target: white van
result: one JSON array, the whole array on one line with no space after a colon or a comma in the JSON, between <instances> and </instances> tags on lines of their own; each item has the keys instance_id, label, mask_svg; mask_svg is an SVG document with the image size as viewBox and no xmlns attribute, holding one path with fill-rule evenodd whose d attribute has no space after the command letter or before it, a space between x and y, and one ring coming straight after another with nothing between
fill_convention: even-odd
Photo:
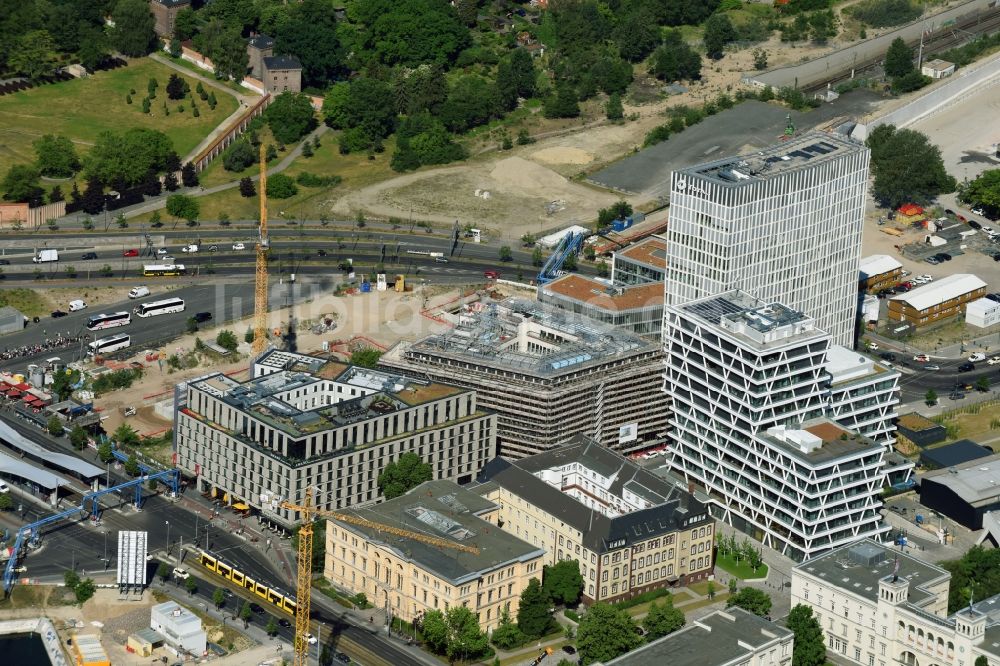
<instances>
[{"instance_id":1,"label":"white van","mask_svg":"<svg viewBox=\"0 0 1000 666\"><path fill-rule=\"evenodd\" d=\"M72 312L79 311L85 309L88 305L82 300L74 300L69 302L69 310Z\"/></svg>"},{"instance_id":2,"label":"white van","mask_svg":"<svg viewBox=\"0 0 1000 666\"><path fill-rule=\"evenodd\" d=\"M134 299L144 297L150 294L148 287L144 286L139 286L131 289L127 296L131 299Z\"/></svg>"},{"instance_id":3,"label":"white van","mask_svg":"<svg viewBox=\"0 0 1000 666\"><path fill-rule=\"evenodd\" d=\"M5 483L6 482L0 481L0 493L6 493L10 491L10 490L9 486Z\"/></svg>"},{"instance_id":4,"label":"white van","mask_svg":"<svg viewBox=\"0 0 1000 666\"><path fill-rule=\"evenodd\" d=\"M199 246L196 244L189 244L189 245L182 247L182 252L187 253L197 253L199 250Z\"/></svg>"}]
</instances>

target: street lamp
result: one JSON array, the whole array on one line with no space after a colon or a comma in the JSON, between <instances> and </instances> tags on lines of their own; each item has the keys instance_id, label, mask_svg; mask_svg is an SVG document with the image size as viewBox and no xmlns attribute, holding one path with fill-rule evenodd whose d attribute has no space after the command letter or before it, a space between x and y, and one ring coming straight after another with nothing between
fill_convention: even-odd
<instances>
[{"instance_id":1,"label":"street lamp","mask_svg":"<svg viewBox=\"0 0 1000 666\"><path fill-rule=\"evenodd\" d=\"M170 524L168 520L166 520L165 523L167 527L167 553L169 556L170 550Z\"/></svg>"}]
</instances>

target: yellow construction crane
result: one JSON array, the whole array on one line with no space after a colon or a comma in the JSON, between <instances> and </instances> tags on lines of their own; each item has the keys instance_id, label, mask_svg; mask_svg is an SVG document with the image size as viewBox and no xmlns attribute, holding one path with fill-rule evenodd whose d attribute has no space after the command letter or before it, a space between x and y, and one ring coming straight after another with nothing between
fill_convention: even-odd
<instances>
[{"instance_id":1,"label":"yellow construction crane","mask_svg":"<svg viewBox=\"0 0 1000 666\"><path fill-rule=\"evenodd\" d=\"M260 212L259 237L256 248L255 316L254 321L254 338L252 348L253 354L256 356L264 352L267 346L268 281L268 271L267 264L269 245L267 226L267 166L265 145L261 142L260 151L260 165L259 190Z\"/></svg>"},{"instance_id":2,"label":"yellow construction crane","mask_svg":"<svg viewBox=\"0 0 1000 666\"><path fill-rule=\"evenodd\" d=\"M313 517L320 516L403 537L438 547L452 549L477 555L481 552L477 546L460 544L449 540L375 522L357 516L316 508L312 504L312 488L307 486L302 504L282 502L280 507L301 513L302 524L298 532L297 579L294 648L295 652L294 666L307 666L310 607L311 598Z\"/></svg>"}]
</instances>

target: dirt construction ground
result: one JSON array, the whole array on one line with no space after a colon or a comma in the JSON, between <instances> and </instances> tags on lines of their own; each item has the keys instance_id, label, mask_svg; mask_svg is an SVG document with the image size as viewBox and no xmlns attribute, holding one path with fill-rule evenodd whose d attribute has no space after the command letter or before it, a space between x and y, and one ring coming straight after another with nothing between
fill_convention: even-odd
<instances>
[{"instance_id":1,"label":"dirt construction ground","mask_svg":"<svg viewBox=\"0 0 1000 666\"><path fill-rule=\"evenodd\" d=\"M295 309L295 319L300 322L295 339L295 348L303 353L320 352L324 343L346 342L357 336L365 336L366 340L357 342L365 347L373 343L387 348L402 339L417 339L444 327L422 313L423 308L435 308L460 296L456 289L430 286L417 286L415 292L397 293L392 291L342 296L335 296L329 292L301 302ZM142 379L126 391L116 391L97 398L96 405L107 417L103 424L104 430L111 432L127 419L123 415L125 407L138 406L136 416L128 417L127 422L142 435L156 435L171 427L170 409L157 410L153 403L166 400L171 402L173 388L177 383L212 372L238 373L249 368L250 346L243 341L243 336L251 321L246 320L211 328L204 328L196 334L188 334L171 343L163 352L191 359L197 365L181 370L171 370L165 362L145 362L143 354L138 352L132 359L144 362L147 368ZM237 358L229 360L205 354L191 354L195 347L195 339L213 340L222 329L234 330L240 342ZM281 309L270 312L271 328L287 329L288 309ZM317 334L310 330L312 323L328 317L337 323L334 330ZM337 351L347 350L347 346L338 346Z\"/></svg>"}]
</instances>

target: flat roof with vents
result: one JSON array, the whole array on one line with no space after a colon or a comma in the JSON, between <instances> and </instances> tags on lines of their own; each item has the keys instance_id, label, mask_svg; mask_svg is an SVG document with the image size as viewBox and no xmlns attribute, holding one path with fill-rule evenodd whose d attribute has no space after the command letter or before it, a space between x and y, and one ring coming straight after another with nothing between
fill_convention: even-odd
<instances>
[{"instance_id":1,"label":"flat roof with vents","mask_svg":"<svg viewBox=\"0 0 1000 666\"><path fill-rule=\"evenodd\" d=\"M992 455L947 468L926 473L920 483L936 483L946 486L970 505L990 504L1000 499L1000 455Z\"/></svg>"},{"instance_id":2,"label":"flat roof with vents","mask_svg":"<svg viewBox=\"0 0 1000 666\"><path fill-rule=\"evenodd\" d=\"M804 169L854 153L866 150L863 145L838 134L831 134L814 131L795 136L757 152L714 161L677 171L681 173L708 179L717 184L735 187L761 181L796 170Z\"/></svg>"}]
</instances>

